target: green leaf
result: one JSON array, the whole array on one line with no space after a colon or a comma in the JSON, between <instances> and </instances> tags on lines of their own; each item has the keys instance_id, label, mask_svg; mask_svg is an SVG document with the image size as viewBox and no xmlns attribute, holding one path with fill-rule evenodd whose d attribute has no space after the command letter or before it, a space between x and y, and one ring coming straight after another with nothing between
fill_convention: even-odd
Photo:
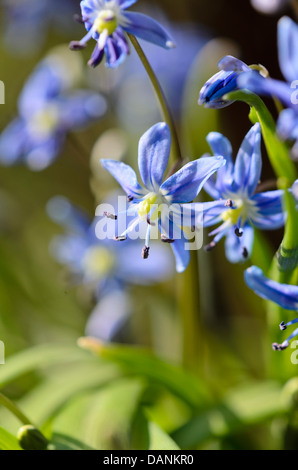
<instances>
[{"instance_id":1,"label":"green leaf","mask_svg":"<svg viewBox=\"0 0 298 470\"><path fill-rule=\"evenodd\" d=\"M97 450L71 437L61 434L58 433L54 433L50 444L48 448L48 450Z\"/></svg>"},{"instance_id":2,"label":"green leaf","mask_svg":"<svg viewBox=\"0 0 298 470\"><path fill-rule=\"evenodd\" d=\"M5 366L0 367L0 388L2 388L13 381L29 372L51 365L58 363L75 361L86 358L86 354L82 354L80 349L72 347L62 347L58 345L47 345L43 346L38 346L22 352L8 358Z\"/></svg>"},{"instance_id":3,"label":"green leaf","mask_svg":"<svg viewBox=\"0 0 298 470\"><path fill-rule=\"evenodd\" d=\"M0 428L0 450L21 450L21 449L16 438L11 434L1 427Z\"/></svg>"},{"instance_id":4,"label":"green leaf","mask_svg":"<svg viewBox=\"0 0 298 470\"><path fill-rule=\"evenodd\" d=\"M162 430L156 423L150 422L149 423L149 440L150 444L148 450L179 450L178 446L171 437Z\"/></svg>"},{"instance_id":5,"label":"green leaf","mask_svg":"<svg viewBox=\"0 0 298 470\"><path fill-rule=\"evenodd\" d=\"M114 362L122 366L129 373L147 378L151 382L156 383L165 387L174 394L193 407L199 407L210 401L209 396L203 384L197 378L178 367L165 362L155 356L149 351L136 347L117 345L110 345L99 342L91 338L80 338L80 345L85 348L91 350L97 355L105 360Z\"/></svg>"},{"instance_id":6,"label":"green leaf","mask_svg":"<svg viewBox=\"0 0 298 470\"><path fill-rule=\"evenodd\" d=\"M281 388L279 384L272 382L268 382L250 386L245 386L240 389L229 392L226 397L220 405L205 412L193 418L187 423L171 435L182 449L196 448L209 439L214 438L221 438L244 428L264 422L287 411L285 404L281 399Z\"/></svg>"}]
</instances>

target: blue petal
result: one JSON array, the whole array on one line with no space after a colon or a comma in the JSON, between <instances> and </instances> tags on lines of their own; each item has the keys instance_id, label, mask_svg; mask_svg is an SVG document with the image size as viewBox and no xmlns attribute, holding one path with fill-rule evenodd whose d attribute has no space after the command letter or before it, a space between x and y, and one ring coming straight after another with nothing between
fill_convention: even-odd
<instances>
[{"instance_id":1,"label":"blue petal","mask_svg":"<svg viewBox=\"0 0 298 470\"><path fill-rule=\"evenodd\" d=\"M47 213L50 218L55 222L59 224L68 230L76 233L80 235L85 237L87 235L91 221L87 214L70 203L70 201L64 197L60 196L57 196L49 200L47 204Z\"/></svg>"},{"instance_id":2,"label":"blue petal","mask_svg":"<svg viewBox=\"0 0 298 470\"><path fill-rule=\"evenodd\" d=\"M103 116L106 111L107 107L105 99L101 95L82 90L73 93L69 96L60 98L57 102L59 109L59 116L60 124L64 129L69 130L86 125L93 121Z\"/></svg>"},{"instance_id":3,"label":"blue petal","mask_svg":"<svg viewBox=\"0 0 298 470\"><path fill-rule=\"evenodd\" d=\"M252 92L258 95L270 96L275 96L279 98L285 105L290 107L294 105L293 104L291 98L293 91L287 83L269 78L265 78L260 75L257 71L251 71L253 72L244 73L238 76L237 80L237 84L240 89L247 89Z\"/></svg>"},{"instance_id":4,"label":"blue petal","mask_svg":"<svg viewBox=\"0 0 298 470\"><path fill-rule=\"evenodd\" d=\"M251 70L244 62L230 55L227 55L220 60L218 64L218 68L221 70L228 72L246 72Z\"/></svg>"},{"instance_id":5,"label":"blue petal","mask_svg":"<svg viewBox=\"0 0 298 470\"><path fill-rule=\"evenodd\" d=\"M107 67L111 68L115 68L119 66L125 59L129 51L128 45L126 41L121 34L117 31L112 36L107 38L106 44L104 49L106 57L106 63Z\"/></svg>"},{"instance_id":6,"label":"blue petal","mask_svg":"<svg viewBox=\"0 0 298 470\"><path fill-rule=\"evenodd\" d=\"M280 66L283 73L288 82L291 82L297 80L298 74L298 27L296 23L287 17L283 17L279 22L278 29L278 35L279 57Z\"/></svg>"},{"instance_id":7,"label":"blue petal","mask_svg":"<svg viewBox=\"0 0 298 470\"><path fill-rule=\"evenodd\" d=\"M124 21L120 23L123 29L127 32L140 38L165 48L167 49L175 47L173 40L169 34L158 22L144 14L132 12L123 12Z\"/></svg>"},{"instance_id":8,"label":"blue petal","mask_svg":"<svg viewBox=\"0 0 298 470\"><path fill-rule=\"evenodd\" d=\"M176 261L176 272L180 273L184 272L188 265L190 261L190 252L187 248L189 244L189 240L185 236L183 231L180 226L175 225L168 217L163 215L162 219L159 223L159 227L161 234L165 235L169 239L175 241L171 245Z\"/></svg>"},{"instance_id":9,"label":"blue petal","mask_svg":"<svg viewBox=\"0 0 298 470\"><path fill-rule=\"evenodd\" d=\"M276 303L285 309L292 310L298 310L298 287L290 285L284 284L280 284L265 277L261 269L255 266L253 266L245 271L245 280L248 287L255 291L256 294L265 299Z\"/></svg>"},{"instance_id":10,"label":"blue petal","mask_svg":"<svg viewBox=\"0 0 298 470\"><path fill-rule=\"evenodd\" d=\"M31 170L36 171L41 171L50 166L53 162L58 156L62 146L64 142L65 136L63 133L56 133L40 142L31 141L31 147L27 149L27 151L24 156L24 160L27 165Z\"/></svg>"},{"instance_id":11,"label":"blue petal","mask_svg":"<svg viewBox=\"0 0 298 470\"><path fill-rule=\"evenodd\" d=\"M138 162L140 174L143 182L149 191L153 191L158 192L168 163L171 145L171 134L168 125L164 123L159 123L150 128L141 138L139 143Z\"/></svg>"},{"instance_id":12,"label":"blue petal","mask_svg":"<svg viewBox=\"0 0 298 470\"><path fill-rule=\"evenodd\" d=\"M124 10L128 8L137 2L139 0L117 0L119 5L120 6L122 10Z\"/></svg>"},{"instance_id":13,"label":"blue petal","mask_svg":"<svg viewBox=\"0 0 298 470\"><path fill-rule=\"evenodd\" d=\"M21 119L16 119L5 128L0 136L0 163L4 165L13 165L21 160L29 138L26 127L26 122Z\"/></svg>"},{"instance_id":14,"label":"blue petal","mask_svg":"<svg viewBox=\"0 0 298 470\"><path fill-rule=\"evenodd\" d=\"M282 199L284 192L279 190L277 191L270 191L263 193L256 194L252 197L252 201L256 204L257 208L257 213L250 218L251 222L258 228L264 230L271 230L280 228L284 225L285 221L285 213L283 207L283 203Z\"/></svg>"},{"instance_id":15,"label":"blue petal","mask_svg":"<svg viewBox=\"0 0 298 470\"><path fill-rule=\"evenodd\" d=\"M225 245L225 250L227 259L232 263L242 263L246 261L251 255L253 247L254 239L254 229L249 224L245 224L243 228L243 235L240 239L237 235L236 236L234 226L230 229L227 235ZM248 251L247 252L247 256L244 256L244 250Z\"/></svg>"},{"instance_id":16,"label":"blue petal","mask_svg":"<svg viewBox=\"0 0 298 470\"><path fill-rule=\"evenodd\" d=\"M214 201L206 203L203 203L203 223L204 227L208 227L216 224L222 221L222 216L221 218L222 213L227 211L226 202L227 201L222 200L220 201Z\"/></svg>"},{"instance_id":17,"label":"blue petal","mask_svg":"<svg viewBox=\"0 0 298 470\"><path fill-rule=\"evenodd\" d=\"M190 162L164 182L161 187L161 190L164 196L168 199L170 203L183 203L190 202L196 198L208 178L217 170L225 165L225 159L222 157L204 157L194 161Z\"/></svg>"},{"instance_id":18,"label":"blue petal","mask_svg":"<svg viewBox=\"0 0 298 470\"><path fill-rule=\"evenodd\" d=\"M98 303L91 313L87 323L85 331L86 335L94 337L106 342L112 341L115 336L127 321L131 312L131 308L129 296L127 292L119 287L118 289L113 289L104 294L100 299Z\"/></svg>"},{"instance_id":19,"label":"blue petal","mask_svg":"<svg viewBox=\"0 0 298 470\"><path fill-rule=\"evenodd\" d=\"M207 135L207 140L213 152L213 155L223 156L226 161L226 165L222 168L218 170L218 172L205 183L204 188L214 199L219 199L224 195L222 194L229 189L233 182L234 164L232 157L232 147L230 141L221 134L216 132L212 132Z\"/></svg>"},{"instance_id":20,"label":"blue petal","mask_svg":"<svg viewBox=\"0 0 298 470\"><path fill-rule=\"evenodd\" d=\"M236 189L249 196L252 196L258 185L260 180L262 168L261 145L261 135L260 124L255 124L248 133L244 139L237 156L235 164L234 179Z\"/></svg>"},{"instance_id":21,"label":"blue petal","mask_svg":"<svg viewBox=\"0 0 298 470\"><path fill-rule=\"evenodd\" d=\"M146 191L139 185L136 174L132 168L122 162L111 160L102 159L101 163L104 168L111 173L114 178L116 179L128 196L139 198L145 195Z\"/></svg>"},{"instance_id":22,"label":"blue petal","mask_svg":"<svg viewBox=\"0 0 298 470\"><path fill-rule=\"evenodd\" d=\"M297 112L293 109L288 108L284 110L280 113L277 125L277 131L279 135L283 140L287 140L291 139L296 140L298 139L298 116Z\"/></svg>"},{"instance_id":23,"label":"blue petal","mask_svg":"<svg viewBox=\"0 0 298 470\"><path fill-rule=\"evenodd\" d=\"M227 101L223 100L223 96L230 92L237 90L237 81L238 73L232 72L220 71L208 80L202 88L200 92L198 104L203 105L208 108L216 109L220 109L230 105L234 101Z\"/></svg>"}]
</instances>

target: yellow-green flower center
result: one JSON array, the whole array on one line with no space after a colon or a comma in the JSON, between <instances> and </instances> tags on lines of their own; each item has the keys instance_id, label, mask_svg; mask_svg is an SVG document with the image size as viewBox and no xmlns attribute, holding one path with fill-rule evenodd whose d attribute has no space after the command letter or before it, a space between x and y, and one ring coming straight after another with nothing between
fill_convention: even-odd
<instances>
[{"instance_id":1,"label":"yellow-green flower center","mask_svg":"<svg viewBox=\"0 0 298 470\"><path fill-rule=\"evenodd\" d=\"M29 125L34 133L38 134L45 137L50 134L56 127L58 123L58 113L57 109L53 106L49 106L44 109L35 113L31 118Z\"/></svg>"},{"instance_id":2,"label":"yellow-green flower center","mask_svg":"<svg viewBox=\"0 0 298 470\"><path fill-rule=\"evenodd\" d=\"M117 28L118 24L116 15L114 11L112 10L108 9L100 12L96 19L94 23L94 27L96 31L100 34L104 32L106 30L109 36L112 35Z\"/></svg>"},{"instance_id":3,"label":"yellow-green flower center","mask_svg":"<svg viewBox=\"0 0 298 470\"><path fill-rule=\"evenodd\" d=\"M237 225L239 219L242 214L243 217L243 209L244 211L243 202L241 201L237 201L236 204L236 208L234 209L229 209L222 214L222 220L225 222L230 222L231 225Z\"/></svg>"},{"instance_id":4,"label":"yellow-green flower center","mask_svg":"<svg viewBox=\"0 0 298 470\"><path fill-rule=\"evenodd\" d=\"M155 193L149 193L143 201L138 204L138 214L141 219L145 220L149 217L151 221L154 221L158 219L161 210L161 206L162 202L160 195L159 195Z\"/></svg>"},{"instance_id":5,"label":"yellow-green flower center","mask_svg":"<svg viewBox=\"0 0 298 470\"><path fill-rule=\"evenodd\" d=\"M91 247L86 253L83 260L83 268L85 269L87 276L98 279L110 273L114 266L114 259L110 251L102 247Z\"/></svg>"}]
</instances>

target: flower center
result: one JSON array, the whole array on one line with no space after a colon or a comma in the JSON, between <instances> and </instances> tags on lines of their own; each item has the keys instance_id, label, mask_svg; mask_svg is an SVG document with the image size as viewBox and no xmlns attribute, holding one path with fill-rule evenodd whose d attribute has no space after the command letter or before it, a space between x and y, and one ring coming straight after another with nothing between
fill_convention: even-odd
<instances>
[{"instance_id":1,"label":"flower center","mask_svg":"<svg viewBox=\"0 0 298 470\"><path fill-rule=\"evenodd\" d=\"M149 193L143 201L138 204L138 214L141 219L145 220L149 217L151 221L153 221L157 219L159 215L159 206L158 195L155 193Z\"/></svg>"},{"instance_id":2,"label":"flower center","mask_svg":"<svg viewBox=\"0 0 298 470\"><path fill-rule=\"evenodd\" d=\"M87 276L96 279L101 278L111 272L114 266L114 261L113 257L110 252L106 249L102 247L90 247L87 251L83 259L82 264Z\"/></svg>"},{"instance_id":3,"label":"flower center","mask_svg":"<svg viewBox=\"0 0 298 470\"><path fill-rule=\"evenodd\" d=\"M222 214L222 220L225 222L230 222L231 225L237 225L239 218L243 215L244 209L244 205L242 200L238 200L237 202L236 200L236 208L234 209L229 209Z\"/></svg>"},{"instance_id":4,"label":"flower center","mask_svg":"<svg viewBox=\"0 0 298 470\"><path fill-rule=\"evenodd\" d=\"M47 137L56 127L58 123L58 114L57 109L53 106L49 106L41 111L36 112L32 117L30 121L29 126L32 131L35 135L37 134L42 137Z\"/></svg>"},{"instance_id":5,"label":"flower center","mask_svg":"<svg viewBox=\"0 0 298 470\"><path fill-rule=\"evenodd\" d=\"M110 9L105 9L107 10L102 10L98 15L94 23L94 29L100 34L104 32L106 30L109 36L112 35L117 28L118 24L116 15L114 11Z\"/></svg>"}]
</instances>

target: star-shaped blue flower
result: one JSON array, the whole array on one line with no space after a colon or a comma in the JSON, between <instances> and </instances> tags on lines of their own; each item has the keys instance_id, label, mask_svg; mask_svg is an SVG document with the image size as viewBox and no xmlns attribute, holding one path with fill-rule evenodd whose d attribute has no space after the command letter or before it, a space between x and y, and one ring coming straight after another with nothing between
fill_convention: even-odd
<instances>
[{"instance_id":1,"label":"star-shaped blue flower","mask_svg":"<svg viewBox=\"0 0 298 470\"><path fill-rule=\"evenodd\" d=\"M216 176L207 181L204 187L211 197L217 200L223 199L228 201L227 206L223 209L219 207L212 209L213 218L206 219L204 225L209 226L219 223L223 223L210 234L214 239L206 249L213 249L222 238L226 236L226 256L230 262L237 263L246 260L251 255L254 238L254 227L264 230L273 230L283 226L285 219L282 202L282 191L272 191L260 193L255 192L260 181L262 168L261 145L261 136L260 125L256 123L247 134L239 150L235 163L233 161L231 144L223 135L213 132L208 135L207 139L215 155L223 155L227 162L226 166L218 171Z\"/></svg>"},{"instance_id":2,"label":"star-shaped blue flower","mask_svg":"<svg viewBox=\"0 0 298 470\"><path fill-rule=\"evenodd\" d=\"M145 266L139 256L140 246L128 240L123 242L121 247L111 239L107 238L103 240L97 239L97 225L102 218L97 217L92 221L86 213L69 202L66 198L58 196L48 201L47 212L51 219L63 227L65 234L57 236L51 241L50 250L54 258L60 263L68 268L73 282L80 285L84 285L94 296L97 303L88 320L86 328L86 334L108 341L114 337L128 318L131 312L130 299L128 288L131 284L143 285L164 281L172 275L173 267L171 256L165 246L158 245ZM116 221L108 220L108 231L114 234Z\"/></svg>"},{"instance_id":3,"label":"star-shaped blue flower","mask_svg":"<svg viewBox=\"0 0 298 470\"><path fill-rule=\"evenodd\" d=\"M295 158L298 156L298 81L298 26L294 21L287 17L283 17L278 24L278 39L279 59L280 67L287 82L285 82L263 77L255 71L249 74L244 74L238 78L237 83L240 88L245 88L259 95L278 97L287 108L280 113L277 128L279 135L285 140L291 140L296 141L292 151Z\"/></svg>"},{"instance_id":4,"label":"star-shaped blue flower","mask_svg":"<svg viewBox=\"0 0 298 470\"><path fill-rule=\"evenodd\" d=\"M72 90L71 68L68 63L57 54L51 54L48 58L44 59L37 67L26 83L20 96L18 104L19 116L9 124L0 136L0 163L4 165L11 165L23 162L28 165L30 169L38 171L46 168L56 159L62 149L68 132L85 126L103 116L106 110L106 103L103 97L91 91L85 90Z\"/></svg>"},{"instance_id":5,"label":"star-shaped blue flower","mask_svg":"<svg viewBox=\"0 0 298 470\"><path fill-rule=\"evenodd\" d=\"M256 294L265 299L273 302L285 309L298 311L298 287L293 285L283 284L268 279L263 273L261 269L255 266L253 266L245 271L245 279L246 283ZM291 340L298 335L298 328L281 344L273 343L273 349L280 351L286 349L289 345ZM288 329L286 328L292 325L298 323L298 318L297 318L287 323L283 322L279 325L282 331Z\"/></svg>"},{"instance_id":6,"label":"star-shaped blue flower","mask_svg":"<svg viewBox=\"0 0 298 470\"><path fill-rule=\"evenodd\" d=\"M97 66L102 60L105 54L106 58L106 65L109 67L116 67L121 64L129 53L129 46L125 33L129 33L135 36L168 49L174 47L173 40L165 29L157 22L144 14L133 12L126 12L127 8L134 4L138 0L82 0L81 4L82 18L88 32L82 40L78 41L74 41L70 44L70 48L74 50L84 48L91 38L95 39L97 43L89 63L93 67Z\"/></svg>"},{"instance_id":7,"label":"star-shaped blue flower","mask_svg":"<svg viewBox=\"0 0 298 470\"><path fill-rule=\"evenodd\" d=\"M132 221L124 232L119 236L120 240L127 237L143 221L147 226L147 231L143 256L146 260L149 255L149 248L150 232L157 224L162 237L162 241L170 243L176 258L176 268L178 272L183 272L189 263L190 255L189 251L186 247L188 242L184 229L196 226L202 222L202 210L216 206L224 207L224 202L201 204L197 203L185 204L194 200L209 177L226 163L222 156L201 158L191 162L163 182L164 174L168 164L171 144L171 135L168 125L160 122L148 130L140 140L138 162L140 174L145 188L138 183L136 174L132 168L124 163L111 160L101 160L102 164L114 177L122 187L131 202L126 215L132 216Z\"/></svg>"}]
</instances>

